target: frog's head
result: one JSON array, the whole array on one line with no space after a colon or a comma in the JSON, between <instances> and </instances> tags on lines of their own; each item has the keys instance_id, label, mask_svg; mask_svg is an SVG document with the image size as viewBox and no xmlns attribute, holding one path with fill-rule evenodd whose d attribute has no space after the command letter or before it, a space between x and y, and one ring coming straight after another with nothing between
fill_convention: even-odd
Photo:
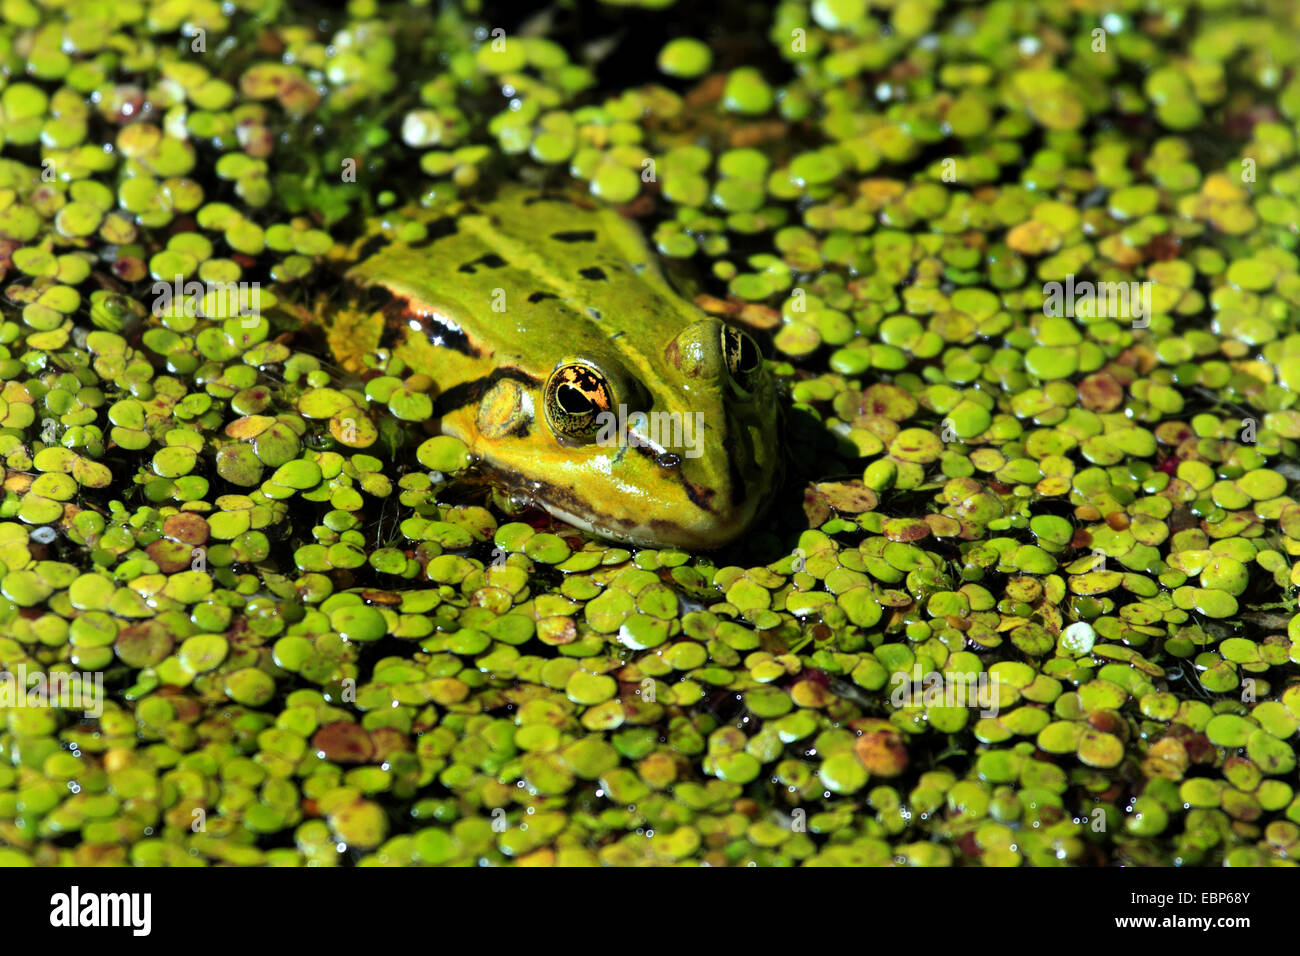
<instances>
[{"instance_id":1,"label":"frog's head","mask_svg":"<svg viewBox=\"0 0 1300 956\"><path fill-rule=\"evenodd\" d=\"M559 354L553 366L533 384L502 379L480 401L476 431L484 443L477 451L497 471L515 477L535 501L557 517L602 536L635 545L703 549L721 547L738 537L763 509L779 474L776 392L757 345L748 334L707 319L690 324L656 351L620 342Z\"/></svg>"}]
</instances>

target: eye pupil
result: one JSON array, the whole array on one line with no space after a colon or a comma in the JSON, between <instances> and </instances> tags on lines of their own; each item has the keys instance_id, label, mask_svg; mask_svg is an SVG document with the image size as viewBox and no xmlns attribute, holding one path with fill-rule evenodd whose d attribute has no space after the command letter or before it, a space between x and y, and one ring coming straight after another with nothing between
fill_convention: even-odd
<instances>
[{"instance_id":1,"label":"eye pupil","mask_svg":"<svg viewBox=\"0 0 1300 956\"><path fill-rule=\"evenodd\" d=\"M756 345L749 336L742 335L740 343L739 367L742 372L752 372L758 367L759 357Z\"/></svg>"},{"instance_id":2,"label":"eye pupil","mask_svg":"<svg viewBox=\"0 0 1300 956\"><path fill-rule=\"evenodd\" d=\"M556 396L557 402L563 411L572 415L584 415L590 413L595 407L590 398L575 386L564 384L557 389Z\"/></svg>"}]
</instances>

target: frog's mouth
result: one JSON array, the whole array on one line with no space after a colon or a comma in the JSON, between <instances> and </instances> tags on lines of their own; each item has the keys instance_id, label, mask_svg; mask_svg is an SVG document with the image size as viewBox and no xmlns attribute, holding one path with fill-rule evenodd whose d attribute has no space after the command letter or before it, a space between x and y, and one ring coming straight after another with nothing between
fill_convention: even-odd
<instances>
[{"instance_id":1,"label":"frog's mouth","mask_svg":"<svg viewBox=\"0 0 1300 956\"><path fill-rule=\"evenodd\" d=\"M550 514L571 525L607 540L640 548L680 547L690 550L715 550L732 542L749 522L739 523L733 532L714 535L699 535L671 522L659 521L624 528L598 522L589 517L575 514L551 503L539 500L538 504Z\"/></svg>"},{"instance_id":2,"label":"frog's mouth","mask_svg":"<svg viewBox=\"0 0 1300 956\"><path fill-rule=\"evenodd\" d=\"M712 520L697 527L677 523L647 514L645 521L633 522L580 507L563 488L542 483L532 483L527 492L537 506L564 522L596 536L622 544L643 548L678 547L693 551L714 550L722 548L738 539L765 511L775 496L778 481L768 483L762 494L755 497L751 507L737 509L729 518L723 518L706 505L695 502L700 511Z\"/></svg>"},{"instance_id":3,"label":"frog's mouth","mask_svg":"<svg viewBox=\"0 0 1300 956\"><path fill-rule=\"evenodd\" d=\"M606 525L597 523L590 519L565 510L548 502L537 501L548 513L564 522L596 536L616 542L642 548L661 547L669 543L655 536L650 527L640 526L633 529L622 530Z\"/></svg>"}]
</instances>

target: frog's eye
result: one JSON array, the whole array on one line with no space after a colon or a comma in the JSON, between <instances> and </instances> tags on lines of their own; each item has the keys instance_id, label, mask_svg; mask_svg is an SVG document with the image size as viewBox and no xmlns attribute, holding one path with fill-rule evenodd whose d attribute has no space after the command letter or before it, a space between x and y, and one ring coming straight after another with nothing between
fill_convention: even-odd
<instances>
[{"instance_id":1,"label":"frog's eye","mask_svg":"<svg viewBox=\"0 0 1300 956\"><path fill-rule=\"evenodd\" d=\"M607 379L600 371L586 364L572 363L556 368L547 382L544 394L544 403L547 420L552 430L561 441L572 444L586 444L594 440L604 421L600 416L604 412L611 412L614 405L612 390Z\"/></svg>"},{"instance_id":2,"label":"frog's eye","mask_svg":"<svg viewBox=\"0 0 1300 956\"><path fill-rule=\"evenodd\" d=\"M733 382L746 392L750 391L757 382L762 366L762 355L756 342L747 334L737 329L724 326L722 332L722 348L724 357Z\"/></svg>"}]
</instances>

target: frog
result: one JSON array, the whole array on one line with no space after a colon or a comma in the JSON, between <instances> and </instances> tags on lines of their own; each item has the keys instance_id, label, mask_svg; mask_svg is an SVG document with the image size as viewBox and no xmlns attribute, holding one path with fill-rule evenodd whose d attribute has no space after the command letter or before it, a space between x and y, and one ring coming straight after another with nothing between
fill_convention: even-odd
<instances>
[{"instance_id":1,"label":"frog","mask_svg":"<svg viewBox=\"0 0 1300 956\"><path fill-rule=\"evenodd\" d=\"M432 383L432 430L464 441L477 467L510 496L598 537L634 547L712 550L734 543L766 511L782 474L777 385L751 332L710 315L678 292L635 221L601 204L521 185L502 187L487 199L460 199L421 210L418 239L372 238L345 273L349 285L383 321L377 345Z\"/></svg>"}]
</instances>

